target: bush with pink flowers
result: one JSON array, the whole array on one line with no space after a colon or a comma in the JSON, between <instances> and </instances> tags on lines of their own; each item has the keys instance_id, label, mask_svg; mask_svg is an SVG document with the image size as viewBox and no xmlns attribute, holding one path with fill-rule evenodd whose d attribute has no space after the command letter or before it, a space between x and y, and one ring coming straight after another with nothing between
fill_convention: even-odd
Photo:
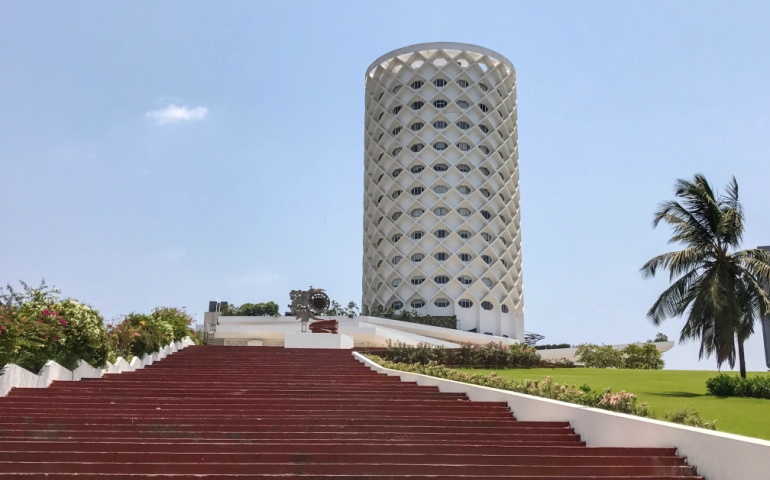
<instances>
[{"instance_id":1,"label":"bush with pink flowers","mask_svg":"<svg viewBox=\"0 0 770 480\"><path fill-rule=\"evenodd\" d=\"M614 393L609 387L600 393L585 385L579 387L554 382L553 378L515 380L498 375L494 372L487 375L456 370L431 361L426 364L415 363L409 364L390 361L375 355L367 355L368 358L385 368L409 372L515 392L633 415L650 418L658 418L648 407L646 403L639 403L637 395L622 390ZM701 419L699 412L691 408L664 413L662 420L716 431L715 421L708 421Z\"/></svg>"},{"instance_id":2,"label":"bush with pink flowers","mask_svg":"<svg viewBox=\"0 0 770 480\"><path fill-rule=\"evenodd\" d=\"M77 368L80 359L95 367L101 367L121 356L128 360L135 356L150 354L173 342L189 336L196 342L201 337L191 330L192 318L182 309L165 307L157 308L150 314L128 314L119 323L106 326L100 313L90 306L70 298L61 299L59 290L49 286L43 281L39 287L31 287L22 281L20 290L9 285L4 289L0 287L0 367L9 364L15 364L34 372L39 371L50 359L71 370Z\"/></svg>"},{"instance_id":3,"label":"bush with pink flowers","mask_svg":"<svg viewBox=\"0 0 770 480\"><path fill-rule=\"evenodd\" d=\"M75 369L79 359L97 367L105 365L110 353L110 344L102 318L98 311L87 305L73 299L60 299L58 289L50 288L43 282L40 287L33 288L22 282L22 290L18 291L8 285L7 292L0 295L3 304L0 308L0 366L10 362L36 372L49 360L53 360L67 368Z\"/></svg>"}]
</instances>

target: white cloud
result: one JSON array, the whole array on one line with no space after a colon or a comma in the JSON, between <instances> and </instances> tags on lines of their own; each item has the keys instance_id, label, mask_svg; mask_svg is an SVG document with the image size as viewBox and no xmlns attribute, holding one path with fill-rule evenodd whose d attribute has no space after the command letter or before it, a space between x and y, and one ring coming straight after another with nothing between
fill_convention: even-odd
<instances>
[{"instance_id":1,"label":"white cloud","mask_svg":"<svg viewBox=\"0 0 770 480\"><path fill-rule=\"evenodd\" d=\"M177 123L204 120L208 113L207 107L195 107L193 108L172 104L160 109L151 111L146 113L146 117L154 119L158 125L162 125L172 123Z\"/></svg>"}]
</instances>

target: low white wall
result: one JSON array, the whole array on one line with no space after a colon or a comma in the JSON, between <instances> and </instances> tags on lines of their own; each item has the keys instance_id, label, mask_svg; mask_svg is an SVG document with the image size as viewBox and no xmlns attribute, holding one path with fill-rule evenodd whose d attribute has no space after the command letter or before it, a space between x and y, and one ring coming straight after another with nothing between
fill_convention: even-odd
<instances>
[{"instance_id":1,"label":"low white wall","mask_svg":"<svg viewBox=\"0 0 770 480\"><path fill-rule=\"evenodd\" d=\"M120 356L114 364L107 362L107 366L103 369L95 368L81 360L75 370L71 371L53 361L48 361L37 375L15 364L9 364L0 369L0 397L6 396L12 388L46 388L54 381L76 381L86 378L101 378L102 375L115 373L130 372L140 369L173 353L194 344L188 336L180 341L172 343L150 356L146 355L142 358L134 357L130 364Z\"/></svg>"},{"instance_id":2,"label":"low white wall","mask_svg":"<svg viewBox=\"0 0 770 480\"><path fill-rule=\"evenodd\" d=\"M353 338L347 335L339 334L317 333L286 333L284 344L285 348L325 349L352 349L354 345Z\"/></svg>"},{"instance_id":3,"label":"low white wall","mask_svg":"<svg viewBox=\"0 0 770 480\"><path fill-rule=\"evenodd\" d=\"M757 480L766 476L770 470L770 442L743 436L717 432L613 412L502 390L384 368L354 351L353 356L373 370L392 376L398 376L403 382L415 382L419 385L436 386L443 392L466 393L472 401L507 402L516 418L523 421L568 421L589 447L677 447L679 455L687 457L688 463L697 467L699 474L711 480Z\"/></svg>"}]
</instances>

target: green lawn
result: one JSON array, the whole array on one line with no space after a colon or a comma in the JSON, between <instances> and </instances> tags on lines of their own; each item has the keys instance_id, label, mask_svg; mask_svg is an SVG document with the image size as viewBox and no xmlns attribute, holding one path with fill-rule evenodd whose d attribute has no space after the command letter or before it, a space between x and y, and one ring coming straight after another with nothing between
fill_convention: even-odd
<instances>
[{"instance_id":1,"label":"green lawn","mask_svg":"<svg viewBox=\"0 0 770 480\"><path fill-rule=\"evenodd\" d=\"M589 369L575 368L573 369L561 369L461 370L485 375L493 371L498 375L512 379L540 379L549 376L553 377L555 382L578 386L586 384L596 391L602 391L609 386L614 391L624 390L636 394L642 402L646 402L654 413L660 418L666 410L675 410L690 406L699 411L704 420L717 420L717 431L733 433L770 440L770 399L728 398L723 399L709 395L705 385L707 378L716 376L719 372L697 371ZM749 372L749 376L770 374Z\"/></svg>"}]
</instances>

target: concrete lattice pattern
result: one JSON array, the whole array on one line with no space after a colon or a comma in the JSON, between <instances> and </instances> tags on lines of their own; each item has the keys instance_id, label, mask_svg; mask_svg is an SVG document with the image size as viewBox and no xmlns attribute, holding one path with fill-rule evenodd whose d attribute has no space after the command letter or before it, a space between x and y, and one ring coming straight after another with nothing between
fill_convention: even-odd
<instances>
[{"instance_id":1,"label":"concrete lattice pattern","mask_svg":"<svg viewBox=\"0 0 770 480\"><path fill-rule=\"evenodd\" d=\"M514 66L498 53L476 46L453 43L431 43L402 48L380 57L367 69L366 86L363 270L363 305L408 309L431 315L457 315L461 329L524 339L521 265L516 96Z\"/></svg>"}]
</instances>

